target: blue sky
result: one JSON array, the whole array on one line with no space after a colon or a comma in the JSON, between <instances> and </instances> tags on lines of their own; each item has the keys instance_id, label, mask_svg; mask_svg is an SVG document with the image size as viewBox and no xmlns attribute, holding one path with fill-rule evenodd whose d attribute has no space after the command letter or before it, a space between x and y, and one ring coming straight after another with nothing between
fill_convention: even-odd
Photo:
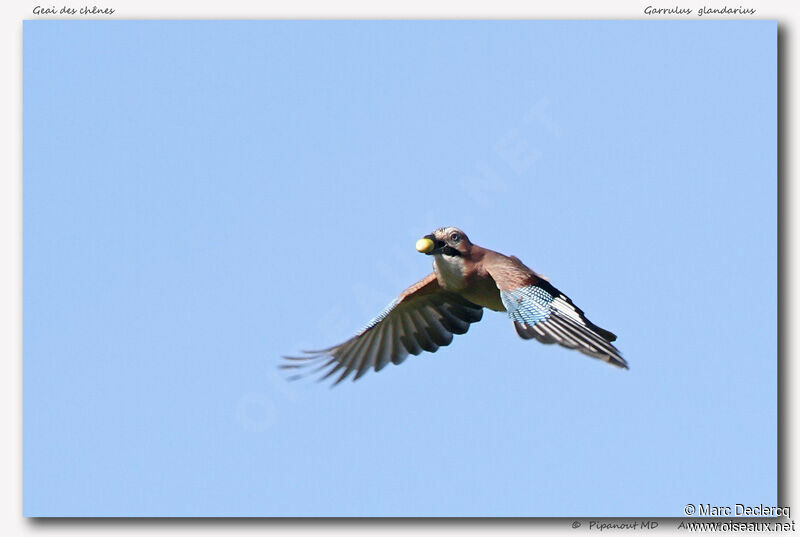
<instances>
[{"instance_id":1,"label":"blue sky","mask_svg":"<svg viewBox=\"0 0 800 537\"><path fill-rule=\"evenodd\" d=\"M24 511L25 515L274 516L680 516L686 503L775 505L777 500L776 381L776 26L775 22L90 22L24 22ZM460 226L476 244L517 256L570 296L594 322L617 333L629 372L567 350L518 339L505 315L491 312L451 345L332 389L312 381L288 383L278 370L279 356L335 344L349 337L403 289L430 272L430 259L414 251L415 239L445 224Z\"/></svg>"}]
</instances>

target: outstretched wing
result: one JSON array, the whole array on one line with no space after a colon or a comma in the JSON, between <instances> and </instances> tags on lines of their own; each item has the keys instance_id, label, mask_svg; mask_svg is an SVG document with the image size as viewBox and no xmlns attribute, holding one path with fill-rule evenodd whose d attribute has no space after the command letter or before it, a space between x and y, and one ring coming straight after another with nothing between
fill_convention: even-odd
<instances>
[{"instance_id":1,"label":"outstretched wing","mask_svg":"<svg viewBox=\"0 0 800 537\"><path fill-rule=\"evenodd\" d=\"M500 291L501 299L511 319L519 336L525 339L535 339L546 344L556 343L623 368L628 368L627 363L618 350L611 342L616 340L616 335L597 326L587 319L583 311L573 304L571 300L546 280L527 267L514 257L494 261L488 268Z\"/></svg>"},{"instance_id":2,"label":"outstretched wing","mask_svg":"<svg viewBox=\"0 0 800 537\"><path fill-rule=\"evenodd\" d=\"M295 363L281 365L285 369L298 369L322 363L312 373L328 369L320 381L342 371L334 384L338 384L355 371L354 381L372 368L378 372L389 363L401 364L409 354L419 355L422 351L435 352L441 346L450 345L454 334L466 333L470 324L480 321L483 312L481 307L453 293L447 292L439 286L436 277L433 273L405 291L372 320L354 337L337 346L317 351L304 351L306 356L285 358Z\"/></svg>"}]
</instances>

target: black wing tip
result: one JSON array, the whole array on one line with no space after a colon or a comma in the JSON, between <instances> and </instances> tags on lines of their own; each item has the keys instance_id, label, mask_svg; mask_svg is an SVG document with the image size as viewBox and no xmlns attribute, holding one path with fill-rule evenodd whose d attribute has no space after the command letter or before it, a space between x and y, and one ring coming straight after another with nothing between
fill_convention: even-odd
<instances>
[{"instance_id":1,"label":"black wing tip","mask_svg":"<svg viewBox=\"0 0 800 537\"><path fill-rule=\"evenodd\" d=\"M617 340L617 336L613 333L603 329L597 328L595 325L596 332L605 339L610 342L613 342Z\"/></svg>"},{"instance_id":2,"label":"black wing tip","mask_svg":"<svg viewBox=\"0 0 800 537\"><path fill-rule=\"evenodd\" d=\"M609 344L607 349L601 349L596 347L591 352L587 349L561 344L567 348L577 350L582 353L599 359L621 369L629 370L630 368L627 361L620 355L615 347ZM514 326L518 335L525 340L535 339L539 342L545 344L550 344L557 343L557 340L545 333L538 333L530 324L514 321ZM611 341L616 340L616 335L591 324L591 328L586 327L598 337Z\"/></svg>"},{"instance_id":3,"label":"black wing tip","mask_svg":"<svg viewBox=\"0 0 800 537\"><path fill-rule=\"evenodd\" d=\"M614 356L609 362L610 364L618 367L625 370L629 370L630 368L628 363L626 360L619 356Z\"/></svg>"},{"instance_id":4,"label":"black wing tip","mask_svg":"<svg viewBox=\"0 0 800 537\"><path fill-rule=\"evenodd\" d=\"M332 364L329 362L318 367L320 361L331 357L323 352L306 356L280 356L281 359L290 363L278 363L277 368L283 371L295 373L286 377L287 382L292 382L311 377L318 373L323 373L327 366ZM336 367L332 371L326 374L322 374L316 381L321 381L329 377L331 373L335 372Z\"/></svg>"},{"instance_id":5,"label":"black wing tip","mask_svg":"<svg viewBox=\"0 0 800 537\"><path fill-rule=\"evenodd\" d=\"M617 340L617 335L612 332L602 328L593 323L586 318L584 314L581 317L590 329L594 332L601 337L605 339L609 342L613 342Z\"/></svg>"}]
</instances>

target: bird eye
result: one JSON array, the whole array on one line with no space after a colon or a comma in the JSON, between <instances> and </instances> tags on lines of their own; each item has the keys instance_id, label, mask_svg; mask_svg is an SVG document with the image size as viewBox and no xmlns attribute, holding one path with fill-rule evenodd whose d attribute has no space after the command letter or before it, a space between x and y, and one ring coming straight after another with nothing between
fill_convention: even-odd
<instances>
[{"instance_id":1,"label":"bird eye","mask_svg":"<svg viewBox=\"0 0 800 537\"><path fill-rule=\"evenodd\" d=\"M459 242L461 237L460 236L458 233L452 233L450 237L450 240L455 243Z\"/></svg>"}]
</instances>

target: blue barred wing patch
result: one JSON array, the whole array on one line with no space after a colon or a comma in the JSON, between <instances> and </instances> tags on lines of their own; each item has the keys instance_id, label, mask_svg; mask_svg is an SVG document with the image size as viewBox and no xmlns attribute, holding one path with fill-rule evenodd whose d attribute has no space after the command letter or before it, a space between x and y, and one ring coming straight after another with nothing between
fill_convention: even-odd
<instances>
[{"instance_id":1,"label":"blue barred wing patch","mask_svg":"<svg viewBox=\"0 0 800 537\"><path fill-rule=\"evenodd\" d=\"M531 285L509 290L500 290L501 298L519 336L524 339L537 339L540 343L550 344L557 343L567 348L576 349L585 354L608 362L620 367L627 368L627 364L618 351L610 342L616 339L615 335L591 323L577 307L564 295L550 285L544 286Z\"/></svg>"},{"instance_id":2,"label":"blue barred wing patch","mask_svg":"<svg viewBox=\"0 0 800 537\"><path fill-rule=\"evenodd\" d=\"M506 309L509 316L513 321L529 325L533 325L548 318L551 312L551 305L555 298L549 293L540 287L531 285L510 290L501 290L500 294L502 302Z\"/></svg>"},{"instance_id":3,"label":"blue barred wing patch","mask_svg":"<svg viewBox=\"0 0 800 537\"><path fill-rule=\"evenodd\" d=\"M379 323L390 314L395 307L400 303L401 299L402 298L398 297L393 300L378 314L363 327L357 334L361 334L367 331L375 326Z\"/></svg>"}]
</instances>

